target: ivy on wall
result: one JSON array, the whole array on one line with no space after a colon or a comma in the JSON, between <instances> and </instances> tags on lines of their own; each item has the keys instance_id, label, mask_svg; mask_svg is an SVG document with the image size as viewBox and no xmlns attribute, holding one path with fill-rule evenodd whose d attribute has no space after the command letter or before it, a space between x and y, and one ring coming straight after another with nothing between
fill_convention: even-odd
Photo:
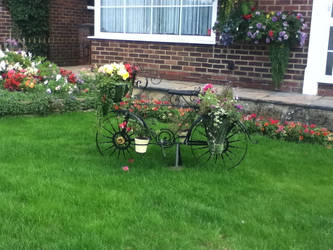
<instances>
[{"instance_id":1,"label":"ivy on wall","mask_svg":"<svg viewBox=\"0 0 333 250\"><path fill-rule=\"evenodd\" d=\"M48 48L47 42L49 35L49 0L4 0L5 3L10 13L19 37L20 38L25 40L25 45L29 51L36 55L42 56L46 56Z\"/></svg>"}]
</instances>

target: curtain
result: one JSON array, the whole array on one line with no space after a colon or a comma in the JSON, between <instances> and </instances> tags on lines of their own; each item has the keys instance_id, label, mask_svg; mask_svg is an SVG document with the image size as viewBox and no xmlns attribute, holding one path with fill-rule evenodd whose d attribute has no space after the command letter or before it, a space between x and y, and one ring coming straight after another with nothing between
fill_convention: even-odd
<instances>
[{"instance_id":1,"label":"curtain","mask_svg":"<svg viewBox=\"0 0 333 250\"><path fill-rule=\"evenodd\" d=\"M210 35L210 31L212 23L212 9L213 0L101 0L101 32L122 33L155 34L182 35L192 35L203 36Z\"/></svg>"}]
</instances>

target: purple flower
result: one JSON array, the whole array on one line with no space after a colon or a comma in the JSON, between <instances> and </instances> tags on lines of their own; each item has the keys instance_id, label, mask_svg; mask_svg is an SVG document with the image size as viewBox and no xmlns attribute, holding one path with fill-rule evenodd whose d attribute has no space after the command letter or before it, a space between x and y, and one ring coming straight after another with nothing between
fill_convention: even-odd
<instances>
[{"instance_id":1,"label":"purple flower","mask_svg":"<svg viewBox=\"0 0 333 250\"><path fill-rule=\"evenodd\" d=\"M241 105L236 105L236 108L241 110L242 108L243 110L243 106Z\"/></svg>"},{"instance_id":2,"label":"purple flower","mask_svg":"<svg viewBox=\"0 0 333 250\"><path fill-rule=\"evenodd\" d=\"M302 48L305 44L307 38L307 34L303 32L300 32L300 45Z\"/></svg>"},{"instance_id":3,"label":"purple flower","mask_svg":"<svg viewBox=\"0 0 333 250\"><path fill-rule=\"evenodd\" d=\"M279 19L275 16L273 16L272 19L273 22L275 22Z\"/></svg>"},{"instance_id":4,"label":"purple flower","mask_svg":"<svg viewBox=\"0 0 333 250\"><path fill-rule=\"evenodd\" d=\"M284 27L288 27L289 25L287 21L284 21L283 24Z\"/></svg>"},{"instance_id":5,"label":"purple flower","mask_svg":"<svg viewBox=\"0 0 333 250\"><path fill-rule=\"evenodd\" d=\"M266 43L269 44L271 42L270 38L267 37L266 39Z\"/></svg>"},{"instance_id":6,"label":"purple flower","mask_svg":"<svg viewBox=\"0 0 333 250\"><path fill-rule=\"evenodd\" d=\"M303 23L302 28L302 30L306 29L308 27L306 23Z\"/></svg>"},{"instance_id":7,"label":"purple flower","mask_svg":"<svg viewBox=\"0 0 333 250\"><path fill-rule=\"evenodd\" d=\"M286 33L283 38L285 39L283 40L288 40L289 37Z\"/></svg>"},{"instance_id":8,"label":"purple flower","mask_svg":"<svg viewBox=\"0 0 333 250\"><path fill-rule=\"evenodd\" d=\"M255 12L256 15L260 15L261 13L258 11Z\"/></svg>"},{"instance_id":9,"label":"purple flower","mask_svg":"<svg viewBox=\"0 0 333 250\"><path fill-rule=\"evenodd\" d=\"M249 31L247 34L248 37L252 37L252 33Z\"/></svg>"},{"instance_id":10,"label":"purple flower","mask_svg":"<svg viewBox=\"0 0 333 250\"><path fill-rule=\"evenodd\" d=\"M282 12L280 11L279 10L276 14L277 16L281 16Z\"/></svg>"},{"instance_id":11,"label":"purple flower","mask_svg":"<svg viewBox=\"0 0 333 250\"><path fill-rule=\"evenodd\" d=\"M280 33L279 31L279 36L282 37L286 35L286 32L285 31L281 31Z\"/></svg>"},{"instance_id":12,"label":"purple flower","mask_svg":"<svg viewBox=\"0 0 333 250\"><path fill-rule=\"evenodd\" d=\"M261 23L257 23L256 26L259 30L260 29L262 28L262 24Z\"/></svg>"},{"instance_id":13,"label":"purple flower","mask_svg":"<svg viewBox=\"0 0 333 250\"><path fill-rule=\"evenodd\" d=\"M283 21L284 20L288 17L284 14L282 16Z\"/></svg>"},{"instance_id":14,"label":"purple flower","mask_svg":"<svg viewBox=\"0 0 333 250\"><path fill-rule=\"evenodd\" d=\"M277 39L280 41L282 41L282 38L280 37Z\"/></svg>"}]
</instances>

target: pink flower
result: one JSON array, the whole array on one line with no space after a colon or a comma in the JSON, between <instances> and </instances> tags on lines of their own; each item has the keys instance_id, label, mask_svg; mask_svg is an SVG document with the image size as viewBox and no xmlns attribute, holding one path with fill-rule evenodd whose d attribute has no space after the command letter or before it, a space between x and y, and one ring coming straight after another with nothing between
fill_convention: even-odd
<instances>
[{"instance_id":1,"label":"pink flower","mask_svg":"<svg viewBox=\"0 0 333 250\"><path fill-rule=\"evenodd\" d=\"M206 84L203 89L204 93L205 92L208 90L213 88L213 85L211 84Z\"/></svg>"},{"instance_id":2,"label":"pink flower","mask_svg":"<svg viewBox=\"0 0 333 250\"><path fill-rule=\"evenodd\" d=\"M127 123L125 120L123 123L119 124L119 128L124 129L126 127Z\"/></svg>"},{"instance_id":3,"label":"pink flower","mask_svg":"<svg viewBox=\"0 0 333 250\"><path fill-rule=\"evenodd\" d=\"M128 172L129 171L129 167L128 166L124 166L122 167L123 171Z\"/></svg>"}]
</instances>

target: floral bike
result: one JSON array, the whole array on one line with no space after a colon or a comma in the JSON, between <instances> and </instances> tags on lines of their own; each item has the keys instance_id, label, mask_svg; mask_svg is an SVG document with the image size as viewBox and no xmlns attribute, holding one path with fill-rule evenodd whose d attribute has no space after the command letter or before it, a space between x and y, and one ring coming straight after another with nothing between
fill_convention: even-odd
<instances>
[{"instance_id":1,"label":"floral bike","mask_svg":"<svg viewBox=\"0 0 333 250\"><path fill-rule=\"evenodd\" d=\"M182 161L180 149L180 145L189 146L196 162L200 164L214 162L228 169L238 166L244 158L247 152L249 136L245 127L240 121L239 105L236 104L229 90L218 96L212 85L208 84L203 89L203 91L169 91L173 95L190 96L197 95L196 103L190 106L178 108L174 106L168 101L163 102L133 99L128 95L124 98L122 102L114 102L112 107L103 115L99 118L99 127L96 134L96 144L99 151L102 155L115 155L119 157L125 157L132 152L137 151L138 146L155 145L161 146L162 151L176 145L176 166L181 165ZM165 110L158 114L160 119L170 122L168 123L156 124L157 128L148 125L147 120L151 117L154 110ZM178 127L172 129L172 124L177 123L168 117L177 117ZM133 77L129 83L134 83ZM146 137L148 142L142 142ZM146 151L139 149L141 153ZM135 141L140 138L142 141ZM186 131L181 130L186 127Z\"/></svg>"}]
</instances>

